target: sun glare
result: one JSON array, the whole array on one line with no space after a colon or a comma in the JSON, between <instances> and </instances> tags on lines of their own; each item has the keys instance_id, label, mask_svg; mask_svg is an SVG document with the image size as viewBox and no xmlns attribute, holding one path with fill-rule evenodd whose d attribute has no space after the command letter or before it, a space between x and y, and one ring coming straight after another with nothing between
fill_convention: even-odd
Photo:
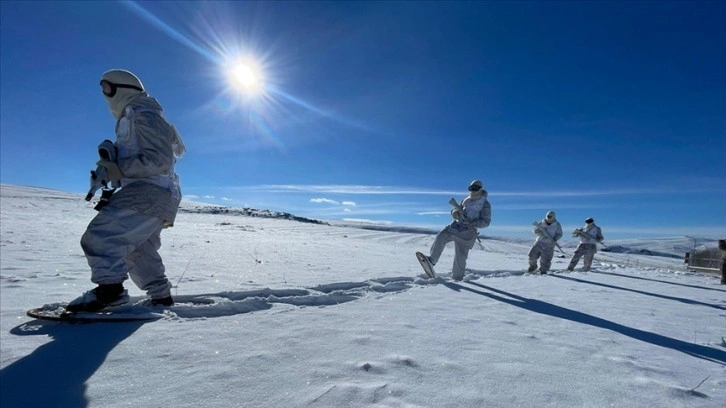
<instances>
[{"instance_id":1,"label":"sun glare","mask_svg":"<svg viewBox=\"0 0 726 408\"><path fill-rule=\"evenodd\" d=\"M263 87L263 79L260 71L252 64L245 62L237 62L228 69L228 78L230 87L238 92L251 96L260 93Z\"/></svg>"}]
</instances>

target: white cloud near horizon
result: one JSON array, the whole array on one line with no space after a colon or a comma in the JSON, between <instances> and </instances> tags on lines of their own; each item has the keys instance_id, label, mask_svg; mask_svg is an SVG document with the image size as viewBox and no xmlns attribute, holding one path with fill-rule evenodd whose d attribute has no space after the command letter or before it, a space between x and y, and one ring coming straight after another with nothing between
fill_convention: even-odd
<instances>
[{"instance_id":1,"label":"white cloud near horizon","mask_svg":"<svg viewBox=\"0 0 726 408\"><path fill-rule=\"evenodd\" d=\"M332 204L336 205L340 204L338 201L330 199L322 198L313 198L309 200L309 201L313 203L321 203Z\"/></svg>"},{"instance_id":2,"label":"white cloud near horizon","mask_svg":"<svg viewBox=\"0 0 726 408\"><path fill-rule=\"evenodd\" d=\"M365 219L359 218L343 218L342 221L349 222L366 224L385 225L390 225L394 224L390 221L376 220Z\"/></svg>"},{"instance_id":3,"label":"white cloud near horizon","mask_svg":"<svg viewBox=\"0 0 726 408\"><path fill-rule=\"evenodd\" d=\"M428 189L416 187L360 185L302 185L263 185L240 187L241 189L246 190L273 193L298 193L368 195L427 195L456 196L466 192L459 190L446 190ZM685 191L681 188L671 187L657 188L649 187L641 188L622 188L595 190L515 191L489 191L489 196L502 197L525 197L532 196L541 198L554 197L577 197L610 196L647 195L670 194L682 194L688 192L719 192L712 189L695 189L691 191Z\"/></svg>"},{"instance_id":4,"label":"white cloud near horizon","mask_svg":"<svg viewBox=\"0 0 726 408\"><path fill-rule=\"evenodd\" d=\"M599 225L603 230L605 241L608 241L608 233L620 235L649 236L667 237L694 236L699 238L712 237L716 240L720 237L726 236L726 227L690 227L686 226L680 227L667 226L661 227L639 227L621 226ZM493 225L479 231L485 235L490 231L513 233L533 232L531 225ZM569 239L569 234L571 230L582 225L572 225L562 224L564 234L563 238ZM619 238L614 240L621 240Z\"/></svg>"}]
</instances>

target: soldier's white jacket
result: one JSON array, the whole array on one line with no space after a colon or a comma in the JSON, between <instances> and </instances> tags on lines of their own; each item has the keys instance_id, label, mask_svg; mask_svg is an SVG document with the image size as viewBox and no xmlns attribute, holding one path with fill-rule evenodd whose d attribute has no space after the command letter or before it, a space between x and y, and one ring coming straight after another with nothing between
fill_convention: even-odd
<instances>
[{"instance_id":1,"label":"soldier's white jacket","mask_svg":"<svg viewBox=\"0 0 726 408\"><path fill-rule=\"evenodd\" d=\"M174 170L175 161L184 151L184 145L175 127L168 122L163 115L163 110L157 100L142 92L130 101L123 110L123 114L118 118L115 131L116 135L117 163L122 173L121 188L111 197L109 205L120 208L129 208L139 212L161 218L166 226L173 225L181 198L181 191L178 177Z\"/></svg>"},{"instance_id":2,"label":"soldier's white jacket","mask_svg":"<svg viewBox=\"0 0 726 408\"><path fill-rule=\"evenodd\" d=\"M469 248L474 247L478 233L477 229L488 227L491 221L491 206L487 199L488 195L487 191L482 189L481 194L476 197L468 196L462 201L461 205L464 209L465 221L453 221L450 225L446 227L454 240Z\"/></svg>"},{"instance_id":3,"label":"soldier's white jacket","mask_svg":"<svg viewBox=\"0 0 726 408\"><path fill-rule=\"evenodd\" d=\"M581 244L595 244L600 241L604 239L600 228L594 222L590 224L586 224L581 230L585 233L583 234L578 234Z\"/></svg>"},{"instance_id":4,"label":"soldier's white jacket","mask_svg":"<svg viewBox=\"0 0 726 408\"><path fill-rule=\"evenodd\" d=\"M537 236L535 243L536 242L541 242L546 243L552 245L562 237L563 233L562 228L560 223L556 220L550 224L547 224L546 220L544 219L538 223L539 227L545 230L549 235L548 237L539 232L537 226L534 227L534 232ZM552 236L552 239L548 238Z\"/></svg>"}]
</instances>

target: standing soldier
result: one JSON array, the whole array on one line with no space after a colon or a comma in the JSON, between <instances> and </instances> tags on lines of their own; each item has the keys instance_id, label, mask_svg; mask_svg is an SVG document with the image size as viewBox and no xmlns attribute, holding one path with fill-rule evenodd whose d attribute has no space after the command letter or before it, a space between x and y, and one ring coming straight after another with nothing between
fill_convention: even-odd
<instances>
[{"instance_id":1,"label":"standing soldier","mask_svg":"<svg viewBox=\"0 0 726 408\"><path fill-rule=\"evenodd\" d=\"M98 285L69 303L66 309L72 312L95 312L106 307L125 303L130 299L122 283L129 278L150 297L149 303L154 306L169 306L174 304L170 290L172 286L165 274L165 268L158 252L161 245L160 234L162 229L173 226L181 198L179 180L174 168L176 161L186 150L176 128L168 122L159 103L148 94L137 76L127 70L111 70L103 74L100 83L101 90L116 121L116 141L105 140L99 147L100 159L97 172L105 174L108 181L120 185L120 189L111 196L88 226L81 239L81 245L91 270L91 281Z\"/></svg>"},{"instance_id":2,"label":"standing soldier","mask_svg":"<svg viewBox=\"0 0 726 408\"><path fill-rule=\"evenodd\" d=\"M546 274L549 270L551 265L551 261L554 255L554 249L557 242L563 235L562 229L560 224L556 219L555 211L549 211L542 221L533 223L536 240L529 253L529 265L528 272L534 272L537 268L537 260L540 259L540 274Z\"/></svg>"},{"instance_id":3,"label":"standing soldier","mask_svg":"<svg viewBox=\"0 0 726 408\"><path fill-rule=\"evenodd\" d=\"M602 241L604 238L601 229L595 224L594 219L590 217L585 220L585 226L574 230L572 234L573 237L579 237L580 241L571 260L567 269L569 271L573 271L578 262L581 257L584 257L583 262L583 271L586 272L590 270L594 256L597 251L597 243Z\"/></svg>"},{"instance_id":4,"label":"standing soldier","mask_svg":"<svg viewBox=\"0 0 726 408\"><path fill-rule=\"evenodd\" d=\"M430 254L425 260L431 268L435 265L448 242L455 241L455 255L452 271L453 279L459 281L463 280L469 251L474 245L478 236L478 228L488 227L491 221L491 206L487 199L488 194L480 180L473 180L468 187L469 194L458 206L451 211L453 222L440 231L431 247Z\"/></svg>"}]
</instances>

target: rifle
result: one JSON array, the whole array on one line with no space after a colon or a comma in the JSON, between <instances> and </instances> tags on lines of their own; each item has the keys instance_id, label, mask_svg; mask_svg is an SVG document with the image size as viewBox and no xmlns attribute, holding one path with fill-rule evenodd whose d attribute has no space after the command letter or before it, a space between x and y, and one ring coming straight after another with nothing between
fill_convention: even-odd
<instances>
[{"instance_id":1,"label":"rifle","mask_svg":"<svg viewBox=\"0 0 726 408\"><path fill-rule=\"evenodd\" d=\"M85 198L86 201L90 201L98 190L102 189L100 200L94 208L94 209L98 211L109 203L109 200L119 185L118 182L111 182L113 188L108 188L109 179L108 172L105 166L98 165L96 170L91 170L90 184L90 188ZM108 140L104 140L99 146L98 151L100 158L103 160L115 162L116 160L116 149L112 142Z\"/></svg>"},{"instance_id":2,"label":"rifle","mask_svg":"<svg viewBox=\"0 0 726 408\"><path fill-rule=\"evenodd\" d=\"M582 229L578 228L573 231L572 236L574 237L578 237L576 236L580 235L587 238L593 238L585 233ZM605 243L600 240L596 240L596 242L602 245L604 249L610 249Z\"/></svg>"},{"instance_id":3,"label":"rifle","mask_svg":"<svg viewBox=\"0 0 726 408\"><path fill-rule=\"evenodd\" d=\"M567 255L563 250L557 241L550 235L546 229L542 228L539 222L535 221L531 224L534 226L540 231L548 238L552 240L563 255Z\"/></svg>"},{"instance_id":4,"label":"rifle","mask_svg":"<svg viewBox=\"0 0 726 408\"><path fill-rule=\"evenodd\" d=\"M85 198L86 201L90 201L98 190L102 188L106 190L108 181L107 171L103 166L98 166L96 170L91 170L90 188Z\"/></svg>"},{"instance_id":5,"label":"rifle","mask_svg":"<svg viewBox=\"0 0 726 408\"><path fill-rule=\"evenodd\" d=\"M449 204L456 208L460 213L461 217L465 217L465 213L463 208L458 202L455 198L452 197L449 201Z\"/></svg>"},{"instance_id":6,"label":"rifle","mask_svg":"<svg viewBox=\"0 0 726 408\"><path fill-rule=\"evenodd\" d=\"M457 209L463 219L467 219L463 208L458 202L455 198L452 197L449 201L448 203ZM478 234L476 238L480 246L484 249L479 236L478 237Z\"/></svg>"}]
</instances>

